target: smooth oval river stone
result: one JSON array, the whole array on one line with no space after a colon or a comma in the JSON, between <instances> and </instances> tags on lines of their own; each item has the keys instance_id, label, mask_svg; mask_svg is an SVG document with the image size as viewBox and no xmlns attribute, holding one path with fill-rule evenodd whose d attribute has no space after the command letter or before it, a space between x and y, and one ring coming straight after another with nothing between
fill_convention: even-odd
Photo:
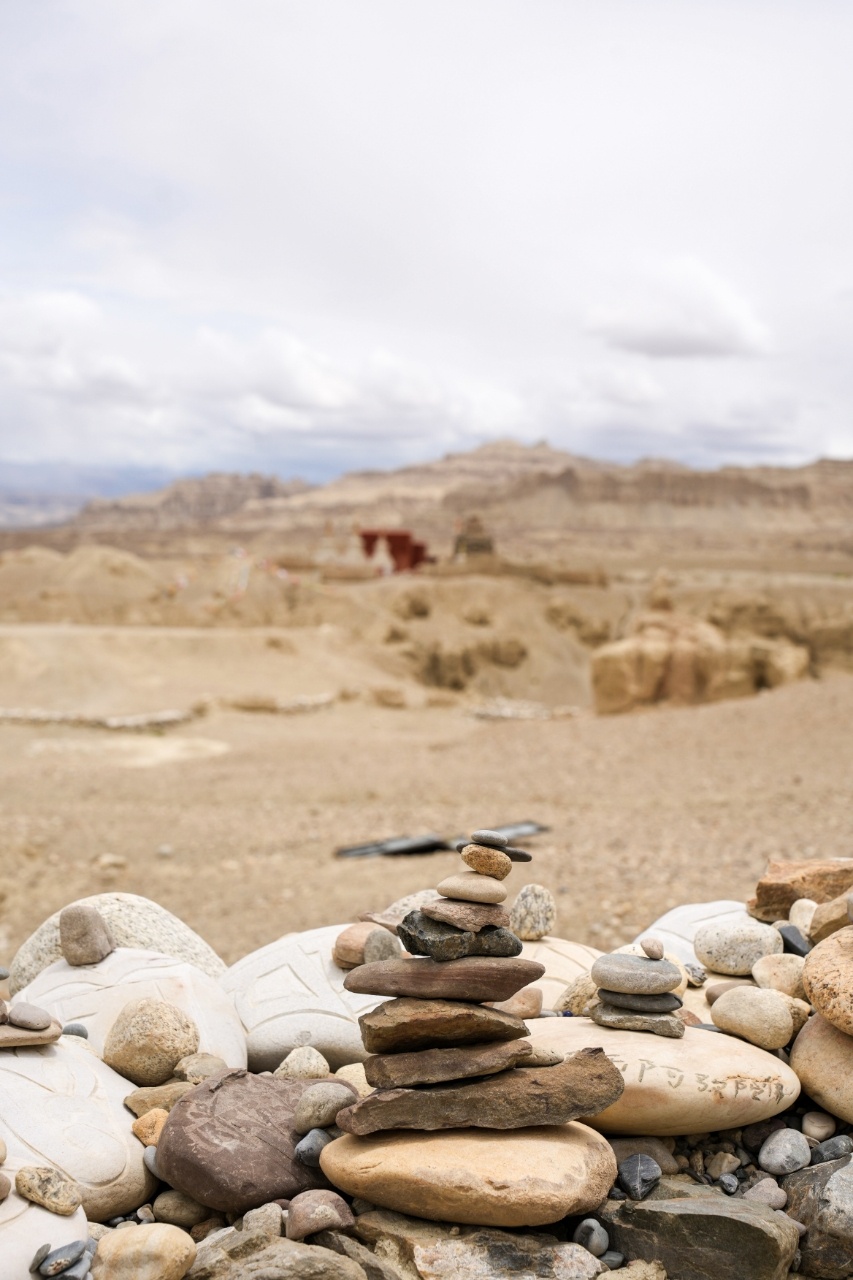
<instances>
[{"instance_id":1,"label":"smooth oval river stone","mask_svg":"<svg viewBox=\"0 0 853 1280\"><path fill-rule=\"evenodd\" d=\"M786 1127L771 1134L762 1145L758 1154L758 1164L764 1170L777 1176L790 1173L808 1166L811 1159L811 1150L807 1140L801 1132Z\"/></svg>"},{"instance_id":2,"label":"smooth oval river stone","mask_svg":"<svg viewBox=\"0 0 853 1280\"><path fill-rule=\"evenodd\" d=\"M393 1132L364 1137L346 1135L325 1147L320 1165L333 1184L349 1194L397 1212L437 1221L505 1227L539 1226L593 1210L603 1201L616 1175L616 1161L608 1142L585 1125L573 1122L566 1125L509 1131L453 1130L439 1133Z\"/></svg>"},{"instance_id":3,"label":"smooth oval river stone","mask_svg":"<svg viewBox=\"0 0 853 1280\"><path fill-rule=\"evenodd\" d=\"M349 991L386 996L418 997L428 999L455 999L469 1001L504 1001L544 973L544 965L518 958L467 957L441 963L427 959L408 959L390 960L362 966L348 973L343 986Z\"/></svg>"},{"instance_id":4,"label":"smooth oval river stone","mask_svg":"<svg viewBox=\"0 0 853 1280\"><path fill-rule=\"evenodd\" d=\"M738 1039L687 1027L683 1039L671 1040L645 1033L604 1029L585 1017L539 1019L530 1024L529 1035L534 1046L543 1045L566 1054L585 1046L600 1045L623 1074L626 1089L618 1102L587 1122L607 1133L673 1136L741 1127L767 1119L791 1108L800 1093L798 1076L777 1057Z\"/></svg>"},{"instance_id":5,"label":"smooth oval river stone","mask_svg":"<svg viewBox=\"0 0 853 1280\"><path fill-rule=\"evenodd\" d=\"M461 1046L480 1042L513 1040L527 1036L528 1029L524 1021L506 1013L481 1005L458 1001L400 998L385 1002L359 1019L365 1050L373 1055L402 1051Z\"/></svg>"},{"instance_id":6,"label":"smooth oval river stone","mask_svg":"<svg viewBox=\"0 0 853 1280\"><path fill-rule=\"evenodd\" d=\"M853 1036L853 927L848 926L831 935L812 949L804 961L802 980L807 997L822 1016L845 1034Z\"/></svg>"},{"instance_id":7,"label":"smooth oval river stone","mask_svg":"<svg viewBox=\"0 0 853 1280\"><path fill-rule=\"evenodd\" d=\"M593 981L600 987L620 992L651 995L668 993L681 983L681 974L678 968L667 960L654 961L642 956L636 956L619 953L609 953L595 960L590 971Z\"/></svg>"},{"instance_id":8,"label":"smooth oval river stone","mask_svg":"<svg viewBox=\"0 0 853 1280\"><path fill-rule=\"evenodd\" d=\"M46 1031L51 1025L52 1015L40 1007L19 999L8 1006L8 1024L26 1031Z\"/></svg>"},{"instance_id":9,"label":"smooth oval river stone","mask_svg":"<svg viewBox=\"0 0 853 1280\"><path fill-rule=\"evenodd\" d=\"M784 1047L793 1036L794 1026L790 1010L785 1003L785 997L775 990L745 986L739 986L726 991L715 1000L711 1009L711 1018L714 1024L722 1030L737 1035L766 1050L772 1050Z\"/></svg>"},{"instance_id":10,"label":"smooth oval river stone","mask_svg":"<svg viewBox=\"0 0 853 1280\"><path fill-rule=\"evenodd\" d=\"M734 976L750 974L754 964L763 956L783 953L783 942L780 932L771 925L764 924L744 913L742 917L710 922L697 929L694 939L694 948L699 962L715 972Z\"/></svg>"},{"instance_id":11,"label":"smooth oval river stone","mask_svg":"<svg viewBox=\"0 0 853 1280\"><path fill-rule=\"evenodd\" d=\"M78 966L97 964L115 949L116 943L102 915L94 906L83 903L75 903L63 909L59 919L60 943L64 959L69 965Z\"/></svg>"},{"instance_id":12,"label":"smooth oval river stone","mask_svg":"<svg viewBox=\"0 0 853 1280\"><path fill-rule=\"evenodd\" d=\"M853 1123L853 1037L846 1035L819 1014L810 1017L795 1039L791 1052L791 1067L797 1073L808 1096L832 1114L849 1123Z\"/></svg>"},{"instance_id":13,"label":"smooth oval river stone","mask_svg":"<svg viewBox=\"0 0 853 1280\"><path fill-rule=\"evenodd\" d=\"M668 993L653 995L647 995L614 991L601 987L597 993L602 1001L615 1007L641 1013L668 1013L682 1007L683 1002L678 996Z\"/></svg>"},{"instance_id":14,"label":"smooth oval river stone","mask_svg":"<svg viewBox=\"0 0 853 1280\"><path fill-rule=\"evenodd\" d=\"M448 898L471 902L497 904L502 903L507 897L507 889L502 882L469 870L449 876L439 883L437 890L440 895Z\"/></svg>"},{"instance_id":15,"label":"smooth oval river stone","mask_svg":"<svg viewBox=\"0 0 853 1280\"><path fill-rule=\"evenodd\" d=\"M508 845L508 839L500 833L491 829L479 829L471 833L471 842L501 849Z\"/></svg>"}]
</instances>

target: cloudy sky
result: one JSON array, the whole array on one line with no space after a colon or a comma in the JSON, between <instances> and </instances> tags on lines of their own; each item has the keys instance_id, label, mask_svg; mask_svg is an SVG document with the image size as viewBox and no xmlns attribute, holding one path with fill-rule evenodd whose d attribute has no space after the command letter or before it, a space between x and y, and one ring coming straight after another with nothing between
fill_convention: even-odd
<instances>
[{"instance_id":1,"label":"cloudy sky","mask_svg":"<svg viewBox=\"0 0 853 1280\"><path fill-rule=\"evenodd\" d=\"M853 455L853 5L845 0L167 0L5 0L0 7L0 462L153 467L183 470L246 466L323 479L352 466L393 466L507 436L620 460L661 454L698 465Z\"/></svg>"}]
</instances>

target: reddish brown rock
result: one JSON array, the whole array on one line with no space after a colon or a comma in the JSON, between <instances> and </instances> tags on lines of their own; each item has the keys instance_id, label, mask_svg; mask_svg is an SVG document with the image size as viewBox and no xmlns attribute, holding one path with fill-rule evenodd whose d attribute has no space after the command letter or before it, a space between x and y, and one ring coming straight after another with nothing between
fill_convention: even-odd
<instances>
[{"instance_id":1,"label":"reddish brown rock","mask_svg":"<svg viewBox=\"0 0 853 1280\"><path fill-rule=\"evenodd\" d=\"M467 1045L480 1042L513 1040L527 1036L528 1029L522 1020L481 1005L454 1001L401 998L385 1002L359 1019L365 1049L372 1054Z\"/></svg>"},{"instance_id":2,"label":"reddish brown rock","mask_svg":"<svg viewBox=\"0 0 853 1280\"><path fill-rule=\"evenodd\" d=\"M621 1096L625 1085L621 1074L601 1049L592 1047L566 1057L562 1063L544 1068L514 1068L475 1082L457 1081L424 1089L394 1089L378 1091L338 1113L336 1123L345 1132L361 1136L387 1129L415 1129L419 1131L467 1128L512 1129L565 1124L578 1118L597 1115Z\"/></svg>"},{"instance_id":3,"label":"reddish brown rock","mask_svg":"<svg viewBox=\"0 0 853 1280\"><path fill-rule=\"evenodd\" d=\"M355 1217L346 1202L337 1192L321 1189L316 1189L303 1192L293 1198L289 1206L286 1228L287 1240L301 1240L322 1230L347 1230L355 1225Z\"/></svg>"},{"instance_id":4,"label":"reddish brown rock","mask_svg":"<svg viewBox=\"0 0 853 1280\"><path fill-rule=\"evenodd\" d=\"M787 918L791 907L798 899L809 898L819 903L827 903L853 888L853 859L835 859L785 862L769 862L767 870L757 884L755 897L748 901L747 909L752 916L769 923Z\"/></svg>"},{"instance_id":5,"label":"reddish brown rock","mask_svg":"<svg viewBox=\"0 0 853 1280\"><path fill-rule=\"evenodd\" d=\"M538 962L517 958L479 957L469 956L456 960L441 962L424 959L409 959L389 960L362 966L348 974L344 982L345 989L359 993L432 999L453 999L469 1001L502 1001L508 999L523 987L541 977L546 970Z\"/></svg>"},{"instance_id":6,"label":"reddish brown rock","mask_svg":"<svg viewBox=\"0 0 853 1280\"><path fill-rule=\"evenodd\" d=\"M325 1185L322 1175L297 1160L293 1151L300 1136L293 1131L293 1115L301 1095L317 1081L280 1079L254 1075L242 1070L231 1070L202 1082L173 1106L159 1139L157 1150L158 1172L171 1186L213 1210L240 1213L278 1198L290 1198L304 1190Z\"/></svg>"},{"instance_id":7,"label":"reddish brown rock","mask_svg":"<svg viewBox=\"0 0 853 1280\"><path fill-rule=\"evenodd\" d=\"M434 1049L415 1052L371 1056L363 1063L368 1084L379 1089L390 1089L423 1084L432 1084L495 1073L520 1064L533 1053L530 1043L524 1040L517 1040L482 1044L474 1044L467 1048Z\"/></svg>"},{"instance_id":8,"label":"reddish brown rock","mask_svg":"<svg viewBox=\"0 0 853 1280\"><path fill-rule=\"evenodd\" d=\"M489 926L510 928L510 914L502 906L494 904L483 904L440 898L434 902L426 903L420 908L423 914L439 922L451 924L458 928L476 933L483 928Z\"/></svg>"}]
</instances>

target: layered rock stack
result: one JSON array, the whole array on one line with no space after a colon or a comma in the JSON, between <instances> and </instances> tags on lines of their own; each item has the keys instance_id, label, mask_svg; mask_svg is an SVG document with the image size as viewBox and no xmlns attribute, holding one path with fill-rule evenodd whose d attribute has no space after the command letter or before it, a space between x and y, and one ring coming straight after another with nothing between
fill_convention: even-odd
<instances>
[{"instance_id":1,"label":"layered rock stack","mask_svg":"<svg viewBox=\"0 0 853 1280\"><path fill-rule=\"evenodd\" d=\"M514 1156L509 1136L487 1159L505 1162L497 1169L465 1168L465 1158L452 1160L451 1187L440 1190L433 1212L427 1188L415 1212L430 1218L436 1211L449 1220L524 1225L555 1220L576 1206L577 1160L584 1165L583 1198L593 1200L610 1175L610 1159L596 1134L568 1122L598 1113L618 1098L624 1086L620 1073L598 1047L567 1056L535 1049L527 1038L528 1028L512 1007L524 1007L523 988L543 975L543 965L520 957L522 942L509 927L504 882L515 861L529 860L530 854L511 848L497 832L478 831L459 848L466 868L438 884L439 898L408 913L397 930L411 956L362 965L347 976L344 986L351 991L390 997L359 1020L367 1057L363 1069L374 1092L338 1113L337 1124L348 1136L324 1149L321 1166L337 1185L391 1208L413 1207L401 1190L406 1181L405 1161L400 1159L401 1129L424 1135L437 1130L525 1130L525 1136L548 1134L541 1126L559 1127L560 1154L541 1136L544 1174L553 1173L548 1192L526 1205L507 1196L505 1182L489 1204L488 1179L506 1177ZM388 1138L387 1189L353 1175L365 1150L353 1141L378 1134ZM430 1153L433 1171L453 1145L448 1134ZM381 1168L382 1148L370 1147L373 1173ZM528 1185L537 1181L527 1150L524 1171ZM469 1147L467 1160L484 1160L475 1144Z\"/></svg>"},{"instance_id":2,"label":"layered rock stack","mask_svg":"<svg viewBox=\"0 0 853 1280\"><path fill-rule=\"evenodd\" d=\"M645 1032L671 1038L683 1038L685 1024L674 1012L682 1007L682 1001L674 992L681 982L681 971L664 957L664 946L658 939L647 938L641 942L642 956L616 952L600 956L593 964L590 975L597 988L599 1003L592 1008L592 1018L600 1026L622 1030Z\"/></svg>"}]
</instances>

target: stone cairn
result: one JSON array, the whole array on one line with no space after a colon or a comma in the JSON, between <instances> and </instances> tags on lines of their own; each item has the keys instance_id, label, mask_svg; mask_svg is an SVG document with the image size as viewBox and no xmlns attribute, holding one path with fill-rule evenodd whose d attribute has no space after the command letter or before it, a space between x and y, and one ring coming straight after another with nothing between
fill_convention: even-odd
<instances>
[{"instance_id":1,"label":"stone cairn","mask_svg":"<svg viewBox=\"0 0 853 1280\"><path fill-rule=\"evenodd\" d=\"M651 1033L670 1038L682 1038L686 1024L674 1014L682 1005L682 1001L674 992L683 977L677 966L664 958L664 946L658 939L644 938L640 945L643 955L618 952L602 955L593 964L590 975L597 988L598 1003L591 1008L591 1016L598 1025L616 1029Z\"/></svg>"},{"instance_id":2,"label":"stone cairn","mask_svg":"<svg viewBox=\"0 0 853 1280\"><path fill-rule=\"evenodd\" d=\"M503 1129L564 1124L579 1117L596 1113L622 1093L622 1078L599 1048L566 1056L532 1046L524 1020L511 1010L524 1008L522 989L543 975L545 966L521 957L522 943L509 927L510 917L501 905L508 895L504 882L515 862L530 861L529 853L511 847L500 834L481 829L457 846L467 868L438 884L439 898L409 912L396 929L410 956L367 963L349 973L343 985L350 991L391 998L359 1019L364 1045L370 1055L364 1064L366 1079L376 1091L337 1114L337 1124L344 1132L359 1136L390 1129L432 1130L469 1127Z\"/></svg>"}]
</instances>

